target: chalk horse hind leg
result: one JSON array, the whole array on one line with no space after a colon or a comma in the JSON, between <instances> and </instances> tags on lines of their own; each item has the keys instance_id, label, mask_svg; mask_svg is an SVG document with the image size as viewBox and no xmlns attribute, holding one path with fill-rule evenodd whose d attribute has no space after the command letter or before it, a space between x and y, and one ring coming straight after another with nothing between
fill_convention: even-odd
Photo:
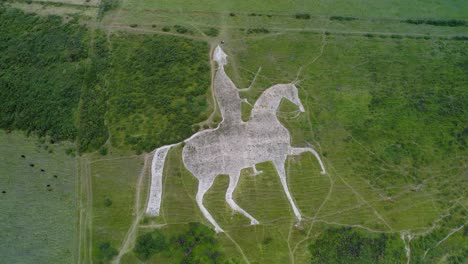
<instances>
[{"instance_id":1,"label":"chalk horse hind leg","mask_svg":"<svg viewBox=\"0 0 468 264\"><path fill-rule=\"evenodd\" d=\"M215 230L216 233L223 232L225 231L218 225L218 224L214 219L213 217L206 208L203 204L203 198L205 194L210 188L213 185L214 179L199 179L198 191L196 197L196 201L205 218L214 226Z\"/></svg>"},{"instance_id":2,"label":"chalk horse hind leg","mask_svg":"<svg viewBox=\"0 0 468 264\"><path fill-rule=\"evenodd\" d=\"M259 221L257 220L239 206L233 199L232 195L234 191L237 186L240 175L240 171L236 173L232 173L229 175L230 179L229 187L228 188L226 194L226 201L232 209L240 213L251 220L251 225L254 225L259 224Z\"/></svg>"}]
</instances>

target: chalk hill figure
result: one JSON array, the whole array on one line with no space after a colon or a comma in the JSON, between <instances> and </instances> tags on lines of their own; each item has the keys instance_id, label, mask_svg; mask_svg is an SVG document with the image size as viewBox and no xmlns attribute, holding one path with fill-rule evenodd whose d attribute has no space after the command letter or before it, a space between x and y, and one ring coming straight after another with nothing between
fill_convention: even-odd
<instances>
[{"instance_id":1,"label":"chalk hill figure","mask_svg":"<svg viewBox=\"0 0 468 264\"><path fill-rule=\"evenodd\" d=\"M298 155L304 152L310 152L317 158L322 170L322 174L326 173L324 165L317 152L311 148L295 148L290 145L290 133L277 119L276 112L283 98L288 100L298 106L300 111L304 113L304 108L299 98L297 87L293 84L277 84L264 91L253 107L249 121L243 122L241 118L241 106L242 100L239 95L239 91L224 71L224 66L227 62L227 56L218 45L213 55L219 66L214 81L215 96L222 115L223 119L217 128L204 130L185 140L182 156L184 165L199 181L196 201L206 219L214 226L216 232L223 232L223 230L205 207L203 203L203 197L213 184L216 177L221 174L228 174L230 181L225 197L226 201L232 209L250 219L252 225L260 223L255 218L239 206L233 199L233 193L238 183L241 170L252 166L257 173L255 165L262 162L272 161L277 171L284 191L299 222L302 218L301 214L294 202L288 188L285 170L285 162L288 155ZM150 196L147 209L147 215L159 215L162 193L162 177L164 161L168 151L173 144L156 149L152 165L152 178Z\"/></svg>"}]
</instances>

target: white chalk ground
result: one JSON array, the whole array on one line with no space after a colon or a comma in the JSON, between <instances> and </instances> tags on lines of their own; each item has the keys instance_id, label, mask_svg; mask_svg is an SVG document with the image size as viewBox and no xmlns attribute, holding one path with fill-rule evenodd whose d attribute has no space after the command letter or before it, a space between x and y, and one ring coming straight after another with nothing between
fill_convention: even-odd
<instances>
[{"instance_id":1,"label":"white chalk ground","mask_svg":"<svg viewBox=\"0 0 468 264\"><path fill-rule=\"evenodd\" d=\"M264 91L253 107L251 118L248 122L243 122L241 118L241 104L242 100L239 96L239 90L225 73L224 67L227 63L227 56L219 46L214 50L213 57L218 64L218 69L214 82L214 91L223 119L217 128L205 130L197 133L185 141L182 157L185 166L199 181L198 191L196 197L197 204L205 217L214 227L216 232L224 232L203 204L203 197L212 185L216 177L221 174L229 175L230 181L225 198L231 208L249 218L252 224L259 224L257 220L239 206L233 199L233 193L238 183L241 170L253 166L255 173L260 173L255 169L255 164L267 161L273 162L279 176L284 191L298 220L301 221L302 217L300 212L293 200L288 188L284 164L288 155L298 155L305 152L310 152L318 159L324 175L326 173L324 165L317 152L311 148L295 148L290 145L290 133L277 119L276 112L283 98L287 99L298 106L300 111L304 113L304 108L299 98L297 89L294 84L278 84ZM159 215L162 192L162 176L165 158L169 149L172 145L159 148L155 152L152 165L152 178L150 196L147 209L148 215Z\"/></svg>"}]
</instances>

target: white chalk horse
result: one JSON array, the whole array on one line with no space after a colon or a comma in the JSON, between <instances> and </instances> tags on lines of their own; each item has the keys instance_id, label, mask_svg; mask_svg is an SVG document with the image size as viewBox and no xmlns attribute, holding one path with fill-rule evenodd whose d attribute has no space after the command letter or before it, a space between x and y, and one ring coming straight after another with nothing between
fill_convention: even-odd
<instances>
[{"instance_id":1,"label":"white chalk horse","mask_svg":"<svg viewBox=\"0 0 468 264\"><path fill-rule=\"evenodd\" d=\"M221 174L228 174L230 181L225 197L226 201L232 209L242 214L250 219L252 225L260 223L256 219L240 207L233 199L233 193L238 183L240 175L242 169L253 167L254 171L258 173L255 167L257 163L271 161L277 170L283 189L299 222L302 218L299 210L295 204L288 189L285 170L285 162L288 155L298 155L304 152L310 152L317 158L322 170L322 174L326 173L325 168L317 152L311 148L295 148L290 146L290 136L288 131L277 119L276 112L282 99L286 99L297 105L300 111L304 113L304 108L299 98L297 87L293 84L278 84L264 91L253 107L250 120L246 122L240 120L233 122L226 122L222 121L216 129L209 129L197 133L185 141L185 145L182 152L184 165L199 180L198 191L196 197L196 201L205 218L214 226L216 232L224 232L203 204L203 197L212 185L216 177ZM159 215L162 191L162 175L165 156L172 145L156 149L152 167L152 179L150 197L147 209L147 213L151 215Z\"/></svg>"}]
</instances>

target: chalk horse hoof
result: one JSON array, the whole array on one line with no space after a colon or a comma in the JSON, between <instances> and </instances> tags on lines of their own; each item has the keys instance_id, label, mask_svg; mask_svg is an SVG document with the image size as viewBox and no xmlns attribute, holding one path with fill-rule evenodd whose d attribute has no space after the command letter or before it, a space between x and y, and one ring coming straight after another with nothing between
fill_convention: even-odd
<instances>
[{"instance_id":1,"label":"chalk horse hoof","mask_svg":"<svg viewBox=\"0 0 468 264\"><path fill-rule=\"evenodd\" d=\"M257 219L252 219L251 221L251 225L256 225L260 224L259 221L255 220Z\"/></svg>"},{"instance_id":2,"label":"chalk horse hoof","mask_svg":"<svg viewBox=\"0 0 468 264\"><path fill-rule=\"evenodd\" d=\"M301 220L297 220L299 221L294 225L296 228L300 228L301 226Z\"/></svg>"},{"instance_id":3,"label":"chalk horse hoof","mask_svg":"<svg viewBox=\"0 0 468 264\"><path fill-rule=\"evenodd\" d=\"M223 229L219 227L215 227L215 232L218 233L224 233L224 230Z\"/></svg>"}]
</instances>

